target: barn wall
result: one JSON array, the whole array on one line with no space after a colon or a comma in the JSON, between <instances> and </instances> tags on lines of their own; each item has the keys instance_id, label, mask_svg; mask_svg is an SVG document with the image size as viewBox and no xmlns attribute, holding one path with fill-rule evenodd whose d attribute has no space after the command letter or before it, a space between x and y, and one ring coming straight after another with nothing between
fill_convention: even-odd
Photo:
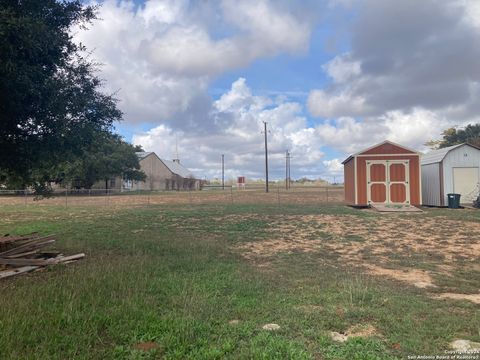
<instances>
[{"instance_id":1,"label":"barn wall","mask_svg":"<svg viewBox=\"0 0 480 360\"><path fill-rule=\"evenodd\" d=\"M109 190L121 191L122 189L123 181L122 177L118 176L112 178L107 181L107 185L104 180L100 180L94 183L91 188L93 190L102 190L106 189L106 185Z\"/></svg>"},{"instance_id":2,"label":"barn wall","mask_svg":"<svg viewBox=\"0 0 480 360\"><path fill-rule=\"evenodd\" d=\"M173 174L171 172L163 163L158 157L152 154L139 161L141 169L147 176L146 180L142 182L135 182L133 186L133 190L163 190L167 189L167 180L172 178Z\"/></svg>"},{"instance_id":3,"label":"barn wall","mask_svg":"<svg viewBox=\"0 0 480 360\"><path fill-rule=\"evenodd\" d=\"M451 150L445 157L442 162L443 166L443 190L444 204L448 204L447 194L454 192L453 177L453 167L480 167L480 150L467 145L465 145L458 148ZM476 184L472 184L472 190L478 185Z\"/></svg>"},{"instance_id":4,"label":"barn wall","mask_svg":"<svg viewBox=\"0 0 480 360\"><path fill-rule=\"evenodd\" d=\"M410 190L410 203L413 205L421 205L420 172L419 155L413 155L397 156L388 154L383 156L359 156L357 159L357 189L358 193L357 195L358 205L368 205L367 194L367 181L366 160L409 160Z\"/></svg>"},{"instance_id":5,"label":"barn wall","mask_svg":"<svg viewBox=\"0 0 480 360\"><path fill-rule=\"evenodd\" d=\"M344 183L345 201L347 204L354 205L355 203L355 158L351 158L348 162L344 164Z\"/></svg>"},{"instance_id":6,"label":"barn wall","mask_svg":"<svg viewBox=\"0 0 480 360\"><path fill-rule=\"evenodd\" d=\"M422 165L422 201L424 205L435 206L442 206L441 201L441 193L440 172L439 163L432 164Z\"/></svg>"},{"instance_id":7,"label":"barn wall","mask_svg":"<svg viewBox=\"0 0 480 360\"><path fill-rule=\"evenodd\" d=\"M393 144L387 143L375 147L371 149L361 153L361 155L369 155L373 154L377 155L390 154L415 154L415 153L411 151L401 147L395 145Z\"/></svg>"}]
</instances>

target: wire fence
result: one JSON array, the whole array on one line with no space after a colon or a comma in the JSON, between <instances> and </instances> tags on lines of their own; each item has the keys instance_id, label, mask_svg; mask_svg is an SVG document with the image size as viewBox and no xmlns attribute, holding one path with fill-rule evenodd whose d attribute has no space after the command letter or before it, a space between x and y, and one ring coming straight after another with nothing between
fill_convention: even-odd
<instances>
[{"instance_id":1,"label":"wire fence","mask_svg":"<svg viewBox=\"0 0 480 360\"><path fill-rule=\"evenodd\" d=\"M221 186L206 186L201 190L166 191L162 190L124 191L113 189L58 189L48 196L36 196L32 190L0 190L0 206L12 205L35 206L53 205L66 207L81 206L100 206L109 207L120 206L124 207L163 204L253 204L261 203L282 205L293 204L327 204L342 203L344 199L344 193L343 186L293 186L287 190L284 186L276 185L269 185L269 193L265 192L265 187L261 185L248 185L243 187Z\"/></svg>"}]
</instances>

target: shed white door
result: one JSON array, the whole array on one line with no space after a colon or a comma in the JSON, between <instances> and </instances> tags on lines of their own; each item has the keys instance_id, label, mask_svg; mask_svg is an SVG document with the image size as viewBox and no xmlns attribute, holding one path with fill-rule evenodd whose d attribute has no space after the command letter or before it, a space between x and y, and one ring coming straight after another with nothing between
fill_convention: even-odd
<instances>
[{"instance_id":1,"label":"shed white door","mask_svg":"<svg viewBox=\"0 0 480 360\"><path fill-rule=\"evenodd\" d=\"M453 168L453 185L454 193L461 194L461 202L464 203L471 202L478 194L479 171L478 167L459 167L457 168Z\"/></svg>"},{"instance_id":2,"label":"shed white door","mask_svg":"<svg viewBox=\"0 0 480 360\"><path fill-rule=\"evenodd\" d=\"M409 172L409 160L371 160L367 162L367 200L369 204L410 204Z\"/></svg>"}]
</instances>

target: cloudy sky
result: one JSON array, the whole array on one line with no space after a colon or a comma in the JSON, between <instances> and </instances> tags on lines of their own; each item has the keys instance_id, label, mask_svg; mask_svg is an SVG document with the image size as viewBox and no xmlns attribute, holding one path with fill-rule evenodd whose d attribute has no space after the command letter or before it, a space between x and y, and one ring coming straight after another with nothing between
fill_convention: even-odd
<instances>
[{"instance_id":1,"label":"cloudy sky","mask_svg":"<svg viewBox=\"0 0 480 360\"><path fill-rule=\"evenodd\" d=\"M130 141L167 159L175 157L176 147L182 162L200 177L212 178L220 176L221 153L225 155L227 177L263 178L263 121L268 123L270 171L274 179L283 177L286 149L292 153L292 177L322 177L330 180L342 173L341 161L350 153L387 139L424 151L424 142L440 137L442 129L480 121L480 0L241 0L143 0L129 1L108 0L100 2L99 19L86 31L75 31L75 37L92 51L93 58L102 63L101 76L106 80L105 91L116 92L125 121L117 125L117 131Z\"/></svg>"}]
</instances>

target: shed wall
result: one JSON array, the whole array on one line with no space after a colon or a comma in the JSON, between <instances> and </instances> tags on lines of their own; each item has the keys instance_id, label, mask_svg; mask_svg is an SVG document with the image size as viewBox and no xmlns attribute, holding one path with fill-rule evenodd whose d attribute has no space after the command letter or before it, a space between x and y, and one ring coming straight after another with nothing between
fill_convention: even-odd
<instances>
[{"instance_id":1,"label":"shed wall","mask_svg":"<svg viewBox=\"0 0 480 360\"><path fill-rule=\"evenodd\" d=\"M355 158L351 158L348 162L344 164L344 184L345 200L347 204L354 205L355 203Z\"/></svg>"},{"instance_id":2,"label":"shed wall","mask_svg":"<svg viewBox=\"0 0 480 360\"><path fill-rule=\"evenodd\" d=\"M422 171L422 200L424 205L435 206L442 206L441 199L441 193L440 170L440 163L433 163L435 164L422 165L421 169Z\"/></svg>"},{"instance_id":3,"label":"shed wall","mask_svg":"<svg viewBox=\"0 0 480 360\"><path fill-rule=\"evenodd\" d=\"M409 160L409 173L410 179L409 183L410 189L410 203L413 205L421 205L420 173L420 161L418 155L406 155L402 156L386 154L382 156L359 156L357 159L357 170L356 168L357 176L357 205L368 205L367 194L367 179L366 160Z\"/></svg>"},{"instance_id":4,"label":"shed wall","mask_svg":"<svg viewBox=\"0 0 480 360\"><path fill-rule=\"evenodd\" d=\"M443 194L444 200L444 204L448 204L447 194L454 192L453 175L453 167L475 167L480 168L480 150L467 145L465 145L452 150L447 154L443 160L443 178L444 190ZM478 184L472 184L472 192L477 188ZM469 203L472 200L463 198L461 200Z\"/></svg>"},{"instance_id":5,"label":"shed wall","mask_svg":"<svg viewBox=\"0 0 480 360\"><path fill-rule=\"evenodd\" d=\"M368 150L361 153L361 155L375 155L396 154L417 154L415 153L402 147L393 144L387 143L385 143Z\"/></svg>"}]
</instances>

